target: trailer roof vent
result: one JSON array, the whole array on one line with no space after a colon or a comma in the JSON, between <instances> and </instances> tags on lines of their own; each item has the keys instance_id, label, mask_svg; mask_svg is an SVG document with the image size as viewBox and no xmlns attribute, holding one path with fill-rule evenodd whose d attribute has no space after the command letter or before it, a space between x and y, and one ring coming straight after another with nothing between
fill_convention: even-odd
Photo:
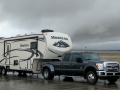
<instances>
[{"instance_id":1,"label":"trailer roof vent","mask_svg":"<svg viewBox=\"0 0 120 90\"><path fill-rule=\"evenodd\" d=\"M54 32L54 31L49 29L45 29L40 32L44 33L49 32Z\"/></svg>"},{"instance_id":2,"label":"trailer roof vent","mask_svg":"<svg viewBox=\"0 0 120 90\"><path fill-rule=\"evenodd\" d=\"M21 34L17 34L19 35L15 35L17 36L21 36Z\"/></svg>"}]
</instances>

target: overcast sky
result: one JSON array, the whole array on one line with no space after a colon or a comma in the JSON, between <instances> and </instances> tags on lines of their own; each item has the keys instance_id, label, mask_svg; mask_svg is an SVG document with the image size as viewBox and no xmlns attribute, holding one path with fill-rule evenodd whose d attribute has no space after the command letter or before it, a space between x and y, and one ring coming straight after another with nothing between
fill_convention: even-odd
<instances>
[{"instance_id":1,"label":"overcast sky","mask_svg":"<svg viewBox=\"0 0 120 90\"><path fill-rule=\"evenodd\" d=\"M43 29L52 29L55 31L65 33L70 35L73 43L73 48L76 48L83 49L86 47L89 49L120 49L120 0L0 0L0 37L9 37L14 36L18 34L26 34L24 33L30 34L31 32L36 33L41 33L42 28Z\"/></svg>"}]
</instances>

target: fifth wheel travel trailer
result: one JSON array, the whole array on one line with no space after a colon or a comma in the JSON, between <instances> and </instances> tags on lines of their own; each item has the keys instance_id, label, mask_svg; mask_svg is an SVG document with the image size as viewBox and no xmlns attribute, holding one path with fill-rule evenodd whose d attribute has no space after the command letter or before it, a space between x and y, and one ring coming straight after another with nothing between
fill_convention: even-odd
<instances>
[{"instance_id":1,"label":"fifth wheel travel trailer","mask_svg":"<svg viewBox=\"0 0 120 90\"><path fill-rule=\"evenodd\" d=\"M24 73L28 73L39 74L40 72L40 63L41 61L50 60L57 60L66 52L67 52L71 51L72 47L72 42L70 36L66 34L58 32L54 32L53 30L45 29L47 30L42 30L42 33L40 34L21 35L18 35L14 37L6 38L0 38L0 74L5 75L9 71L15 71L19 73L19 74Z\"/></svg>"}]
</instances>

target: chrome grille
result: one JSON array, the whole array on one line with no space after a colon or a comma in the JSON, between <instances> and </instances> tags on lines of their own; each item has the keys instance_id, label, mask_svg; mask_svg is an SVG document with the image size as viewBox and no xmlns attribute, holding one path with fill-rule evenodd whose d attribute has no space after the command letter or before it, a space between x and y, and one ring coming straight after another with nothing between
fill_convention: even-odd
<instances>
[{"instance_id":1,"label":"chrome grille","mask_svg":"<svg viewBox=\"0 0 120 90\"><path fill-rule=\"evenodd\" d=\"M118 72L119 71L119 67L118 63L107 63L106 71L109 72Z\"/></svg>"}]
</instances>

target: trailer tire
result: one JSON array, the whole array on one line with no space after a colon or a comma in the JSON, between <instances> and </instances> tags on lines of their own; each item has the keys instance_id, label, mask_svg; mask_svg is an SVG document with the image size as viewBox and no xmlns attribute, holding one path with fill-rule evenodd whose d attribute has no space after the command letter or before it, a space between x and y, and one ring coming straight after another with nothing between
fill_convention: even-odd
<instances>
[{"instance_id":1,"label":"trailer tire","mask_svg":"<svg viewBox=\"0 0 120 90\"><path fill-rule=\"evenodd\" d=\"M26 77L27 76L26 72L23 72L23 76Z\"/></svg>"},{"instance_id":2,"label":"trailer tire","mask_svg":"<svg viewBox=\"0 0 120 90\"><path fill-rule=\"evenodd\" d=\"M2 67L1 69L1 73L2 75L6 75L7 73L7 69L6 71L5 67Z\"/></svg>"},{"instance_id":3,"label":"trailer tire","mask_svg":"<svg viewBox=\"0 0 120 90\"><path fill-rule=\"evenodd\" d=\"M42 74L44 78L48 80L52 80L54 78L54 74L50 74L50 70L47 68L44 69Z\"/></svg>"},{"instance_id":4,"label":"trailer tire","mask_svg":"<svg viewBox=\"0 0 120 90\"><path fill-rule=\"evenodd\" d=\"M29 76L32 77L34 73L29 73Z\"/></svg>"}]
</instances>

